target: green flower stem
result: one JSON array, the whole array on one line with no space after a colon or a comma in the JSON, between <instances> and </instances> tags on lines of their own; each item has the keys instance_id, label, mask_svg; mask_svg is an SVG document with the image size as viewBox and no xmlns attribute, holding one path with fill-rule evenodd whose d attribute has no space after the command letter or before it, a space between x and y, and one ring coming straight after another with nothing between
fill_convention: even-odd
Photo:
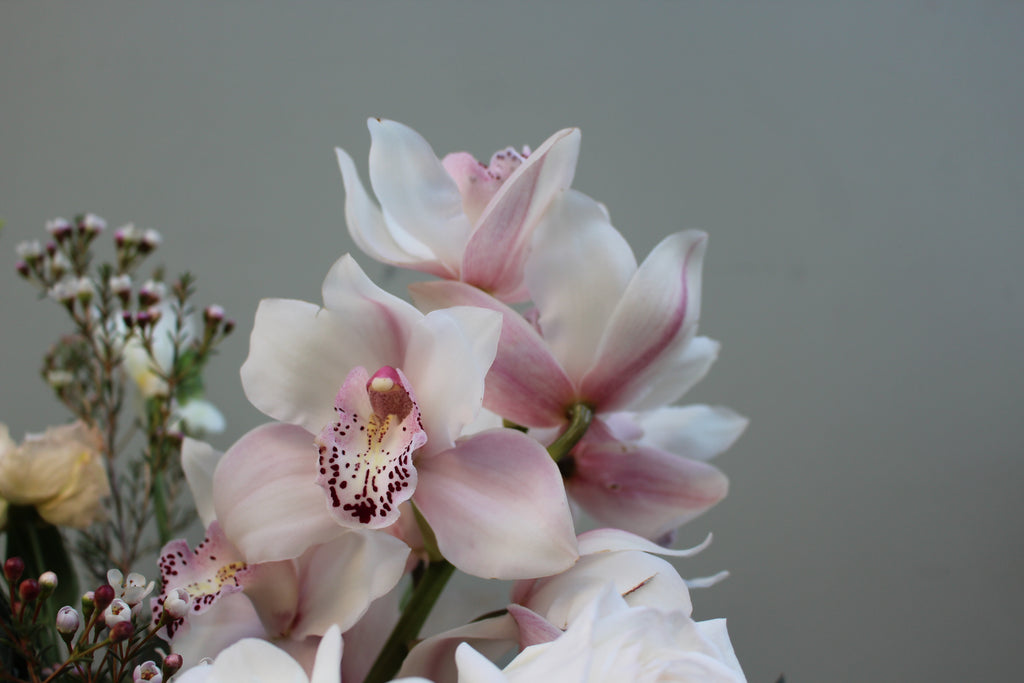
<instances>
[{"instance_id":1,"label":"green flower stem","mask_svg":"<svg viewBox=\"0 0 1024 683\"><path fill-rule=\"evenodd\" d=\"M168 517L165 476L162 469L154 468L152 488L154 513L158 531L159 540L161 547L170 541L172 534Z\"/></svg>"},{"instance_id":2,"label":"green flower stem","mask_svg":"<svg viewBox=\"0 0 1024 683\"><path fill-rule=\"evenodd\" d=\"M419 583L414 590L398 621L365 679L363 683L384 683L394 678L410 649L410 644L417 637L422 626L455 569L454 565L444 560L429 563Z\"/></svg>"},{"instance_id":3,"label":"green flower stem","mask_svg":"<svg viewBox=\"0 0 1024 683\"><path fill-rule=\"evenodd\" d=\"M584 403L574 403L568 411L570 423L568 427L547 449L555 463L561 461L584 436L592 421L594 416L592 408Z\"/></svg>"}]
</instances>

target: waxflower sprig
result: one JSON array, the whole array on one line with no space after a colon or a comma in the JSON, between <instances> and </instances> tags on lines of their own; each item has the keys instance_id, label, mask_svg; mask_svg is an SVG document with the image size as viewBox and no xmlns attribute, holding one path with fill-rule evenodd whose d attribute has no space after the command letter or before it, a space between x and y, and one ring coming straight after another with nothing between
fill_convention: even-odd
<instances>
[{"instance_id":1,"label":"waxflower sprig","mask_svg":"<svg viewBox=\"0 0 1024 683\"><path fill-rule=\"evenodd\" d=\"M25 577L26 564L22 558L13 555L3 564L3 579L0 583L0 645L0 677L9 681L40 683L72 679L86 683L97 681L163 681L182 668L182 657L175 654L160 656L154 650L159 629L183 614L189 607L187 596L174 595L165 600L157 620L151 620L141 605L155 586L140 574L129 574L126 580L116 568L109 571L107 582L80 596L80 610L66 604L52 615L51 603L60 579L50 570L35 578ZM159 667L150 656L162 659Z\"/></svg>"},{"instance_id":2,"label":"waxflower sprig","mask_svg":"<svg viewBox=\"0 0 1024 683\"><path fill-rule=\"evenodd\" d=\"M145 278L139 273L163 241L158 231L127 225L113 231L113 258L100 258L98 237L106 231L106 221L92 214L82 214L71 221L56 219L47 224L49 239L19 243L17 271L44 296L56 301L68 316L73 327L46 351L41 375L70 414L93 435L108 485L97 489L93 502L99 513L53 521L36 501L17 501L16 505L33 504L43 518L8 526L8 551L24 554L35 571L61 554L60 544L47 543L42 558L10 539L23 537L27 544L49 523L82 529L76 551L84 566L97 578L111 565L128 573L140 558L186 528L196 517L181 495L185 487L179 459L182 438L222 431L224 418L203 396L202 372L207 361L234 326L219 305L205 308L201 323L196 323L194 276L186 273L168 284L160 267ZM6 497L3 462L8 458L0 451L0 496Z\"/></svg>"}]
</instances>

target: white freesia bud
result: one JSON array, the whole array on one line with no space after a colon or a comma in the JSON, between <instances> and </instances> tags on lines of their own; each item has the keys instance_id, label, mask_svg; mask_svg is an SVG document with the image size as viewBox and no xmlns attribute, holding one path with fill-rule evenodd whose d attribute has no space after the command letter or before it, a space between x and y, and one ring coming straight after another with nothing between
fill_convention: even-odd
<instances>
[{"instance_id":1,"label":"white freesia bud","mask_svg":"<svg viewBox=\"0 0 1024 683\"><path fill-rule=\"evenodd\" d=\"M115 598L103 613L104 622L109 629L119 623L126 622L130 622L132 618L132 612L131 607L123 600L119 598Z\"/></svg>"},{"instance_id":2,"label":"white freesia bud","mask_svg":"<svg viewBox=\"0 0 1024 683\"><path fill-rule=\"evenodd\" d=\"M101 499L109 495L109 487L101 451L102 438L98 431L80 422L48 429L44 434L29 434L19 446L13 442L5 425L0 424L0 497L13 505L34 505L42 517L53 525L85 528L102 514Z\"/></svg>"},{"instance_id":3,"label":"white freesia bud","mask_svg":"<svg viewBox=\"0 0 1024 683\"><path fill-rule=\"evenodd\" d=\"M191 597L187 591L181 587L171 592L165 599L163 603L164 610L170 619L181 619L187 614L191 601Z\"/></svg>"}]
</instances>

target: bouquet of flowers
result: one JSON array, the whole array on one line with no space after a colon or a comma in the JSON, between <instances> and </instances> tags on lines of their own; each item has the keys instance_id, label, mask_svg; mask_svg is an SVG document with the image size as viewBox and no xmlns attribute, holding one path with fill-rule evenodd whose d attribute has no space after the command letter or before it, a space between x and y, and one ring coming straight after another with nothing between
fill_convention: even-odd
<instances>
[{"instance_id":1,"label":"bouquet of flowers","mask_svg":"<svg viewBox=\"0 0 1024 683\"><path fill-rule=\"evenodd\" d=\"M370 259L433 276L408 288L413 304L374 285L351 254L340 257L323 279L322 303L267 298L258 307L241 376L245 396L270 419L220 453L201 439L224 428L219 413L203 397L202 369L233 325L217 305L195 315L191 275L166 285L161 270L136 288L140 266L161 242L157 233L128 226L115 232L114 261L93 267L95 240L105 225L94 215L49 224L50 242L20 244L19 272L63 306L75 327L46 354L43 376L77 420L17 445L0 427L0 496L8 504L1 672L6 680L347 681L732 681L745 680L721 619L693 621L689 589L713 584L725 575L684 580L664 557L686 557L705 548L671 549L675 530L725 497L728 480L707 461L734 443L747 421L726 407L673 404L710 369L719 343L697 334L705 234L690 230L669 235L640 263L602 204L571 188L580 141L578 129L559 130L535 150L502 149L486 165L464 152L438 158L422 136L398 122L370 119L369 195L348 153L336 150L345 190L345 216L352 239ZM508 601L462 627L425 637L421 627L441 596L453 572L512 582ZM179 536L197 519L206 536L194 549ZM76 587L79 574L98 587L83 593Z\"/></svg>"}]
</instances>

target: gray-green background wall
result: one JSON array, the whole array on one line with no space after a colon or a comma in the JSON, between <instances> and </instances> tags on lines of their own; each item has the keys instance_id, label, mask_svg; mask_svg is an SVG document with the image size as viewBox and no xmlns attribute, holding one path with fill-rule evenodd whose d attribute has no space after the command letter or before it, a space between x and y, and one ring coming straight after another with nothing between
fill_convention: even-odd
<instances>
[{"instance_id":1,"label":"gray-green background wall","mask_svg":"<svg viewBox=\"0 0 1024 683\"><path fill-rule=\"evenodd\" d=\"M729 568L729 581L694 596L697 618L727 617L735 647L751 681L805 681L1008 680L1016 678L1024 637L1022 459L1024 256L1024 5L1017 2L528 2L96 2L0 1L0 216L8 222L0 244L0 417L18 437L64 418L35 374L42 346L65 328L52 304L38 301L14 272L16 242L41 236L44 220L83 211L163 231L162 262L197 274L202 300L220 302L240 324L210 370L210 394L228 416L229 431L213 441L221 449L263 419L243 398L237 374L255 307L262 296L318 300L320 280L337 256L354 249L343 224L343 193L332 150L343 145L366 171L367 115L395 118L421 131L439 154L466 149L483 159L504 145L538 144L555 129L578 125L584 136L575 187L602 200L641 257L666 233L693 226L709 231L702 332L724 342L719 363L687 400L729 405L751 418L750 430L717 463L733 480L730 498L682 531L679 542L692 544L713 530L716 542L698 558L678 563L692 577ZM440 617L435 624L498 607L502 590L470 582L474 594L498 596ZM358 257L379 282L386 269Z\"/></svg>"}]
</instances>

